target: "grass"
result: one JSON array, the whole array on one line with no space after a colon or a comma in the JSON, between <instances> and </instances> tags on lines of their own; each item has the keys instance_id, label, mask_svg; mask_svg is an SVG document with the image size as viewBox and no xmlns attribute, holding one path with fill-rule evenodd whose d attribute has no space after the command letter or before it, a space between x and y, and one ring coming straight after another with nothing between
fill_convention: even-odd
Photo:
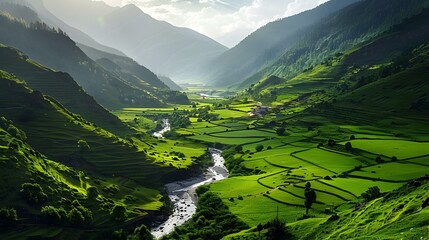
<instances>
[{"instance_id":1,"label":"grass","mask_svg":"<svg viewBox=\"0 0 429 240\"><path fill-rule=\"evenodd\" d=\"M429 142L416 142L401 140L355 140L351 142L353 147L365 150L366 151L377 154L390 157L396 156L398 159L402 159L413 158L423 156L429 154Z\"/></svg>"},{"instance_id":2,"label":"grass","mask_svg":"<svg viewBox=\"0 0 429 240\"><path fill-rule=\"evenodd\" d=\"M396 181L405 181L428 174L429 174L429 167L425 167L420 165L406 163L396 162L390 162L388 163L382 164L365 168L360 171L356 171L351 173L353 175L365 177L377 180L378 179Z\"/></svg>"},{"instance_id":3,"label":"grass","mask_svg":"<svg viewBox=\"0 0 429 240\"><path fill-rule=\"evenodd\" d=\"M339 154L319 149L311 149L311 150L300 152L294 155L295 156L307 161L312 164L323 167L323 168L334 172L335 173L340 173L348 170L352 170L356 166L363 164L357 160L357 157Z\"/></svg>"}]
</instances>

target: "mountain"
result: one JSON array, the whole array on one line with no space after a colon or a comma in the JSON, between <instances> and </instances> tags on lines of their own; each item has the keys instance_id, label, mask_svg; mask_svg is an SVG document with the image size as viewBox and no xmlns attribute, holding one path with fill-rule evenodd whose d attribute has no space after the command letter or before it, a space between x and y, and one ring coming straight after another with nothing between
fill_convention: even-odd
<instances>
[{"instance_id":1,"label":"mountain","mask_svg":"<svg viewBox=\"0 0 429 240\"><path fill-rule=\"evenodd\" d=\"M349 239L400 239L404 236L409 239L423 239L428 229L423 229L427 224L427 216L429 213L429 208L423 202L428 202L429 198L427 190L429 186L428 176L410 182L402 187L391 192L385 196L374 200L368 203L360 208L346 211L338 215L336 220L332 219L325 219L319 222L315 221L304 221L291 225L292 230L302 234L301 239L336 239L340 238ZM301 228L306 225L305 230Z\"/></svg>"},{"instance_id":2,"label":"mountain","mask_svg":"<svg viewBox=\"0 0 429 240\"><path fill-rule=\"evenodd\" d=\"M23 81L15 78L7 72L1 71L0 86L0 110L2 115L13 122L16 127L23 130L26 134L28 143L35 149L54 161L60 162L68 166L82 169L88 172L93 172L132 179L146 186L160 185L163 175L173 171L173 168L160 166L153 164L151 159L142 151L132 144L89 122L80 116L72 113L51 97L44 95L39 91L34 91L26 86ZM83 148L80 140L86 142L87 148Z\"/></svg>"},{"instance_id":3,"label":"mountain","mask_svg":"<svg viewBox=\"0 0 429 240\"><path fill-rule=\"evenodd\" d=\"M264 65L277 58L284 50L289 48L295 44L299 39L297 36L307 27L319 22L325 17L347 6L359 1L360 0L332 0L315 8L287 18L272 22L262 27L251 34L234 47L213 60L204 68L205 74L204 79L207 84L215 86L223 86L236 84L255 73Z\"/></svg>"},{"instance_id":4,"label":"mountain","mask_svg":"<svg viewBox=\"0 0 429 240\"><path fill-rule=\"evenodd\" d=\"M353 47L344 54L338 54L321 64L305 70L293 78L280 78L273 75L263 80L246 91L254 98L265 103L270 103L290 109L306 108L318 101L325 101L323 95L327 95L337 99L345 93L354 94L361 93L363 97L351 97L350 103L367 103L368 111L373 108L392 109L402 107L401 112L407 112L412 104L425 96L421 91L425 89L423 76L424 67L417 67L421 70L410 70L418 66L415 59L423 59L428 50L424 47L429 41L429 34L426 30L429 26L429 9L424 9L420 14L406 19L401 23L363 43ZM392 96L381 101L376 98L382 95L383 89L389 89L386 93L391 92L399 92L409 88L415 88L409 91L414 93L406 95L411 99L401 103ZM370 90L360 92L360 88L376 80L402 72L401 78L390 78L391 82L385 81L386 86L370 85L374 87L379 86L378 90L374 90L374 96L370 95ZM406 74L417 77L405 82ZM413 74L413 72L421 72L421 74ZM384 105L392 101L389 106ZM389 86L395 86L394 90ZM415 111L412 115L418 114Z\"/></svg>"},{"instance_id":5,"label":"mountain","mask_svg":"<svg viewBox=\"0 0 429 240\"><path fill-rule=\"evenodd\" d=\"M144 90L130 84L126 81L113 75L84 54L68 36L64 32L55 30L40 22L29 25L4 15L0 15L0 43L16 48L24 52L31 58L44 65L51 68L69 73L78 84L82 86L84 90L94 97L102 106L112 109L128 106L161 106L165 104L161 100Z\"/></svg>"},{"instance_id":6,"label":"mountain","mask_svg":"<svg viewBox=\"0 0 429 240\"><path fill-rule=\"evenodd\" d=\"M44 95L39 91L34 91L26 86L25 82L6 72L0 70L0 186L0 218L0 239L27 239L42 238L73 239L105 239L112 236L118 225L135 229L134 223L151 222L154 218L153 213L161 214L160 191L155 189L166 181L161 178L167 173L172 172L174 168L157 166L142 152L125 140L121 139L83 119L81 116L71 113L51 97ZM119 223L112 212L118 204L128 212ZM134 221L123 223L128 217ZM12 212L14 218L9 217ZM18 222L19 226L14 226Z\"/></svg>"},{"instance_id":7,"label":"mountain","mask_svg":"<svg viewBox=\"0 0 429 240\"><path fill-rule=\"evenodd\" d=\"M166 84L170 89L174 90L179 91L183 90L180 86L175 83L172 79L166 76L161 76L163 75L157 77L159 78L159 79L165 83L163 84Z\"/></svg>"},{"instance_id":8,"label":"mountain","mask_svg":"<svg viewBox=\"0 0 429 240\"><path fill-rule=\"evenodd\" d=\"M41 19L44 22L53 27L59 28L66 32L70 38L76 42L95 48L99 50L118 55L125 56L125 54L120 51L110 47L101 44L97 42L89 36L81 31L68 25L59 19L45 8L43 0L30 0L32 1L27 1L27 5L31 6Z\"/></svg>"},{"instance_id":9,"label":"mountain","mask_svg":"<svg viewBox=\"0 0 429 240\"><path fill-rule=\"evenodd\" d=\"M120 56L101 51L78 43L79 48L83 50L88 56L114 75L126 81L130 84L144 90L160 99L164 102L182 104L189 104L189 100L185 94L174 90L173 91L151 71L143 66L140 65L132 59L124 56Z\"/></svg>"},{"instance_id":10,"label":"mountain","mask_svg":"<svg viewBox=\"0 0 429 240\"><path fill-rule=\"evenodd\" d=\"M37 63L21 52L15 49L9 48L0 44L0 69L13 74L19 78L25 81L30 88L40 91L53 97L70 110L83 116L90 121L105 129L117 134L123 135L130 133L130 129L123 124L117 117L113 115L100 105L79 86L69 74L61 72L56 72Z\"/></svg>"},{"instance_id":11,"label":"mountain","mask_svg":"<svg viewBox=\"0 0 429 240\"><path fill-rule=\"evenodd\" d=\"M310 27L301 32L298 42L282 53L278 59L263 68L240 84L242 88L246 87L272 75L282 78L290 78L296 75L302 71L321 63L331 57L355 46L360 43L364 42L391 28L392 26L401 22L405 19L413 16L421 12L424 8L429 6L429 1L414 0L405 2L400 0L390 1L384 0L380 1L370 0L365 0L352 5L342 10L327 17L321 22ZM358 21L356 21L356 16L364 16Z\"/></svg>"},{"instance_id":12,"label":"mountain","mask_svg":"<svg viewBox=\"0 0 429 240\"><path fill-rule=\"evenodd\" d=\"M105 45L113 47L120 50L130 57L134 59L139 63L147 67L156 73L171 76L175 79L179 80L189 80L196 65L224 52L227 48L209 38L190 29L176 27L168 23L156 20L143 12L139 8L134 5L128 5L121 8L117 8L111 7L101 2L96 2L88 0L82 0L76 1L68 0L64 1L44 0L46 8L66 23L85 32L99 42ZM77 19L73 12L79 12L79 16Z\"/></svg>"}]
</instances>

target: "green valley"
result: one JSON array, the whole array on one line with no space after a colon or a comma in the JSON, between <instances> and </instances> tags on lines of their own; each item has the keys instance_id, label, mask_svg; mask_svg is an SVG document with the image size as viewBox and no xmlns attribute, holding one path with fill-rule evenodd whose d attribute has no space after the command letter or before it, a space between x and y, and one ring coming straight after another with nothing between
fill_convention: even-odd
<instances>
[{"instance_id":1,"label":"green valley","mask_svg":"<svg viewBox=\"0 0 429 240\"><path fill-rule=\"evenodd\" d=\"M179 28L153 18L140 10L160 5L157 13L173 11L162 4L111 6L104 2L87 0L56 2L49 0L26 1L5 0L0 6L0 239L49 239L176 240L379 239L429 239L429 5L428 1L374 0L332 0L296 15L269 22L246 37L234 47L226 49L218 42L184 27ZM256 9L269 3L221 3L213 1L198 1L192 8L213 9L250 14L238 7ZM172 0L171 5L178 9L186 5ZM145 64L163 72L154 72L141 64ZM134 59L121 52L123 48L127 54L139 57ZM59 25L71 32L71 38ZM74 11L81 5L81 15Z\"/></svg>"}]
</instances>

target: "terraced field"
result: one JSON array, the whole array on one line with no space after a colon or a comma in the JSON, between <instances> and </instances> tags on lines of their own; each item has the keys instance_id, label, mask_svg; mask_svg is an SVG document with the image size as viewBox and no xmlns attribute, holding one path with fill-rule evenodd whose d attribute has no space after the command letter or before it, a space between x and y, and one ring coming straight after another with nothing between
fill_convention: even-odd
<instances>
[{"instance_id":1,"label":"terraced field","mask_svg":"<svg viewBox=\"0 0 429 240\"><path fill-rule=\"evenodd\" d=\"M429 139L419 139L419 142L396 135L382 128L350 124L346 125L334 125L328 119L318 116L310 116L302 117L300 122L286 126L286 135L277 135L276 130L279 126L267 127L266 122L256 118L251 118L244 113L252 108L253 104L228 105L231 110L211 110L211 113L222 115L222 120L210 121L197 121L197 118L191 118L191 125L185 128L176 129L181 138L156 145L152 151L156 151L155 159L166 158L166 153L172 144L178 146L187 142L200 142L200 146L218 144L228 147L241 146L243 151L234 154L234 159L241 162L242 167L254 173L247 176L236 176L210 185L210 191L217 193L228 207L232 213L251 226L268 221L276 215L278 210L279 217L287 222L295 221L304 214L304 185L310 182L318 197L309 214L314 218L326 217L325 208L348 208L359 202L358 197L370 187L378 186L382 192L387 192L402 186L406 181L429 173ZM326 145L327 139L334 139L339 142L333 146ZM352 150L346 151L344 145L349 141L352 145ZM189 155L198 155L200 150L196 150ZM255 149L260 145L264 146L260 152ZM383 161L379 162L374 161L380 155ZM187 159L180 164L191 164ZM396 161L392 161L393 156L397 157ZM238 111L244 114L234 115ZM353 134L354 140L348 140ZM151 109L143 112L155 111ZM162 109L159 113L165 113Z\"/></svg>"}]
</instances>

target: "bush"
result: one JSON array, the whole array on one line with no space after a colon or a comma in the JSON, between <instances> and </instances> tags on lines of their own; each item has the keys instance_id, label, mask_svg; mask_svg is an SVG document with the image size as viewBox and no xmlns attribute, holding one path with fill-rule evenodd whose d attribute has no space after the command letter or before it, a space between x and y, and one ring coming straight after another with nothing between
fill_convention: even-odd
<instances>
[{"instance_id":1,"label":"bush","mask_svg":"<svg viewBox=\"0 0 429 240\"><path fill-rule=\"evenodd\" d=\"M196 190L197 195L199 196L207 192L209 189L210 188L209 185L201 185L203 186L199 186Z\"/></svg>"},{"instance_id":2,"label":"bush","mask_svg":"<svg viewBox=\"0 0 429 240\"><path fill-rule=\"evenodd\" d=\"M122 222L126 220L127 219L126 208L123 206L119 205L115 205L112 210L110 214L113 220L118 222Z\"/></svg>"},{"instance_id":3,"label":"bush","mask_svg":"<svg viewBox=\"0 0 429 240\"><path fill-rule=\"evenodd\" d=\"M355 135L351 135L350 138L350 140L355 140L356 139Z\"/></svg>"},{"instance_id":4,"label":"bush","mask_svg":"<svg viewBox=\"0 0 429 240\"><path fill-rule=\"evenodd\" d=\"M46 201L48 197L47 196L43 191L40 185L36 183L25 183L21 185L21 189L20 192L29 203L39 204L44 202Z\"/></svg>"},{"instance_id":5,"label":"bush","mask_svg":"<svg viewBox=\"0 0 429 240\"><path fill-rule=\"evenodd\" d=\"M85 218L83 214L76 208L73 208L67 215L69 223L74 226L80 226L84 224L85 222Z\"/></svg>"},{"instance_id":6,"label":"bush","mask_svg":"<svg viewBox=\"0 0 429 240\"><path fill-rule=\"evenodd\" d=\"M99 193L98 189L96 187L92 186L88 188L87 191L87 198L90 199L96 199L98 197Z\"/></svg>"},{"instance_id":7,"label":"bush","mask_svg":"<svg viewBox=\"0 0 429 240\"><path fill-rule=\"evenodd\" d=\"M233 149L237 152L242 152L243 150L243 146L242 145L238 145Z\"/></svg>"},{"instance_id":8,"label":"bush","mask_svg":"<svg viewBox=\"0 0 429 240\"><path fill-rule=\"evenodd\" d=\"M281 127L277 129L276 132L279 136L281 136L285 135L285 128L283 127Z\"/></svg>"},{"instance_id":9,"label":"bush","mask_svg":"<svg viewBox=\"0 0 429 240\"><path fill-rule=\"evenodd\" d=\"M18 220L17 214L15 209L11 208L9 209L5 208L1 208L0 211L0 228L1 230L5 229L6 230L11 227L16 225L16 224Z\"/></svg>"},{"instance_id":10,"label":"bush","mask_svg":"<svg viewBox=\"0 0 429 240\"><path fill-rule=\"evenodd\" d=\"M90 150L90 147L88 143L84 140L78 140L77 145L81 153L86 152Z\"/></svg>"},{"instance_id":11,"label":"bush","mask_svg":"<svg viewBox=\"0 0 429 240\"><path fill-rule=\"evenodd\" d=\"M348 141L345 145L345 149L346 151L350 151L352 148L352 144L349 142Z\"/></svg>"},{"instance_id":12,"label":"bush","mask_svg":"<svg viewBox=\"0 0 429 240\"><path fill-rule=\"evenodd\" d=\"M150 231L146 226L142 224L140 227L138 227L134 230L134 234L138 236L139 238L137 239L146 240L153 240L154 238Z\"/></svg>"},{"instance_id":13,"label":"bush","mask_svg":"<svg viewBox=\"0 0 429 240\"><path fill-rule=\"evenodd\" d=\"M49 224L50 225L60 225L62 221L63 220L61 215L59 209L56 208L52 206L44 206L46 207L42 207L41 212L42 217L45 223Z\"/></svg>"},{"instance_id":14,"label":"bush","mask_svg":"<svg viewBox=\"0 0 429 240\"><path fill-rule=\"evenodd\" d=\"M381 194L380 190L378 186L374 186L369 188L368 189L368 190L360 195L367 201L370 201L377 198L381 196Z\"/></svg>"},{"instance_id":15,"label":"bush","mask_svg":"<svg viewBox=\"0 0 429 240\"><path fill-rule=\"evenodd\" d=\"M257 145L255 148L255 149L257 152L261 152L264 148L264 146L262 145Z\"/></svg>"}]
</instances>

